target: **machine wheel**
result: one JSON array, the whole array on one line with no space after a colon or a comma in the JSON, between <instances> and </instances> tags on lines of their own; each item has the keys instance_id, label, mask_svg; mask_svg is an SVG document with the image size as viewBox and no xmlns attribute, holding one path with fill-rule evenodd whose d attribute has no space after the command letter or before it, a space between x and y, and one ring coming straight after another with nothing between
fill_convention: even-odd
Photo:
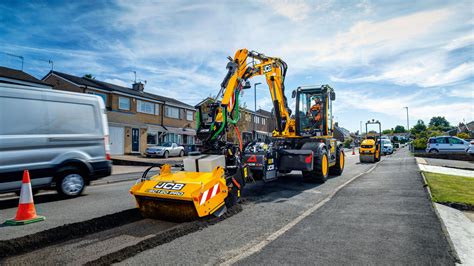
<instances>
[{"instance_id":1,"label":"machine wheel","mask_svg":"<svg viewBox=\"0 0 474 266\"><path fill-rule=\"evenodd\" d=\"M336 164L328 170L331 175L335 175L337 176L341 175L344 169L345 163L345 155L343 150L341 149L339 149L336 156Z\"/></svg>"},{"instance_id":2,"label":"machine wheel","mask_svg":"<svg viewBox=\"0 0 474 266\"><path fill-rule=\"evenodd\" d=\"M303 178L308 181L314 181L319 183L323 183L327 180L329 172L329 165L328 156L326 150L322 150L321 159L314 162L314 170L310 171L303 171Z\"/></svg>"},{"instance_id":3,"label":"machine wheel","mask_svg":"<svg viewBox=\"0 0 474 266\"><path fill-rule=\"evenodd\" d=\"M169 152L167 151L165 151L163 157L164 158L168 158L169 156Z\"/></svg>"},{"instance_id":4,"label":"machine wheel","mask_svg":"<svg viewBox=\"0 0 474 266\"><path fill-rule=\"evenodd\" d=\"M85 174L75 167L65 167L58 171L56 179L56 189L59 194L64 197L71 198L79 196L83 192L86 185L86 182L84 178Z\"/></svg>"}]
</instances>

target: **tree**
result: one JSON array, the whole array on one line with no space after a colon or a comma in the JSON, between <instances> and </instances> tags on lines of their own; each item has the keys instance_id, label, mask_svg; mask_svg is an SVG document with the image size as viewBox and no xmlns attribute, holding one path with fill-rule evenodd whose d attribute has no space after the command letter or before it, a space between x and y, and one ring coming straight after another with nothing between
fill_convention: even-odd
<instances>
[{"instance_id":1,"label":"tree","mask_svg":"<svg viewBox=\"0 0 474 266\"><path fill-rule=\"evenodd\" d=\"M391 134L394 132L390 129L385 129L387 130L383 130L382 133L383 134Z\"/></svg>"},{"instance_id":2,"label":"tree","mask_svg":"<svg viewBox=\"0 0 474 266\"><path fill-rule=\"evenodd\" d=\"M95 75L94 77L93 75L89 73L90 74L86 74L82 77L84 78L95 79Z\"/></svg>"},{"instance_id":3,"label":"tree","mask_svg":"<svg viewBox=\"0 0 474 266\"><path fill-rule=\"evenodd\" d=\"M464 139L468 139L469 138L469 134L464 132L462 132L458 134L457 133L457 137Z\"/></svg>"},{"instance_id":4,"label":"tree","mask_svg":"<svg viewBox=\"0 0 474 266\"><path fill-rule=\"evenodd\" d=\"M411 129L411 133L414 135L418 134L427 130L427 128L423 120L418 120L416 125Z\"/></svg>"},{"instance_id":5,"label":"tree","mask_svg":"<svg viewBox=\"0 0 474 266\"><path fill-rule=\"evenodd\" d=\"M429 123L429 127L435 129L441 130L444 131L450 129L450 125L448 121L444 118L446 117L437 116L436 117L432 117Z\"/></svg>"},{"instance_id":6,"label":"tree","mask_svg":"<svg viewBox=\"0 0 474 266\"><path fill-rule=\"evenodd\" d=\"M397 125L394 130L394 133L405 133L406 131L404 127L405 126Z\"/></svg>"}]
</instances>

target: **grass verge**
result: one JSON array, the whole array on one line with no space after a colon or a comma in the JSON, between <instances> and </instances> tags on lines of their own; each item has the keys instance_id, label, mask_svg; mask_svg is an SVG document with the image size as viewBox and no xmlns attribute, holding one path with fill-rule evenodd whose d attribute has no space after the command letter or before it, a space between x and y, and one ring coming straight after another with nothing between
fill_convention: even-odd
<instances>
[{"instance_id":1,"label":"grass verge","mask_svg":"<svg viewBox=\"0 0 474 266\"><path fill-rule=\"evenodd\" d=\"M467 205L474 208L474 178L465 177L452 175L440 174L436 173L424 172L424 173L432 194L432 201L440 203L454 203L458 204Z\"/></svg>"}]
</instances>

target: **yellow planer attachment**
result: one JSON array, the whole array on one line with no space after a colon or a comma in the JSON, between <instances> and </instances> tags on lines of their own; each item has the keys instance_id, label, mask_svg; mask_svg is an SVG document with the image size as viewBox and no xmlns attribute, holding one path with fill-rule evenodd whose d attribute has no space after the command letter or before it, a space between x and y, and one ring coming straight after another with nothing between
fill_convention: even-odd
<instances>
[{"instance_id":1,"label":"yellow planer attachment","mask_svg":"<svg viewBox=\"0 0 474 266\"><path fill-rule=\"evenodd\" d=\"M137 183L130 189L130 193L135 196L137 206L144 217L162 219L174 221L189 221L222 211L225 207L225 200L228 196L229 190L225 179L223 167L215 167L212 172L187 172L183 171L171 172L171 165L162 165L160 174L147 179L142 178L141 182Z\"/></svg>"}]
</instances>

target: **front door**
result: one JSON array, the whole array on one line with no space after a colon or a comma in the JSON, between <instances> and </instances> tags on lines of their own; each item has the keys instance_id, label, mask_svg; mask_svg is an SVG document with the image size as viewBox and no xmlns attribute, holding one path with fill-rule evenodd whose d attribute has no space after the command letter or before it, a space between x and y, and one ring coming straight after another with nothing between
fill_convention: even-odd
<instances>
[{"instance_id":1,"label":"front door","mask_svg":"<svg viewBox=\"0 0 474 266\"><path fill-rule=\"evenodd\" d=\"M132 152L140 152L139 147L140 147L139 142L140 138L139 133L139 129L137 128L132 128Z\"/></svg>"}]
</instances>

